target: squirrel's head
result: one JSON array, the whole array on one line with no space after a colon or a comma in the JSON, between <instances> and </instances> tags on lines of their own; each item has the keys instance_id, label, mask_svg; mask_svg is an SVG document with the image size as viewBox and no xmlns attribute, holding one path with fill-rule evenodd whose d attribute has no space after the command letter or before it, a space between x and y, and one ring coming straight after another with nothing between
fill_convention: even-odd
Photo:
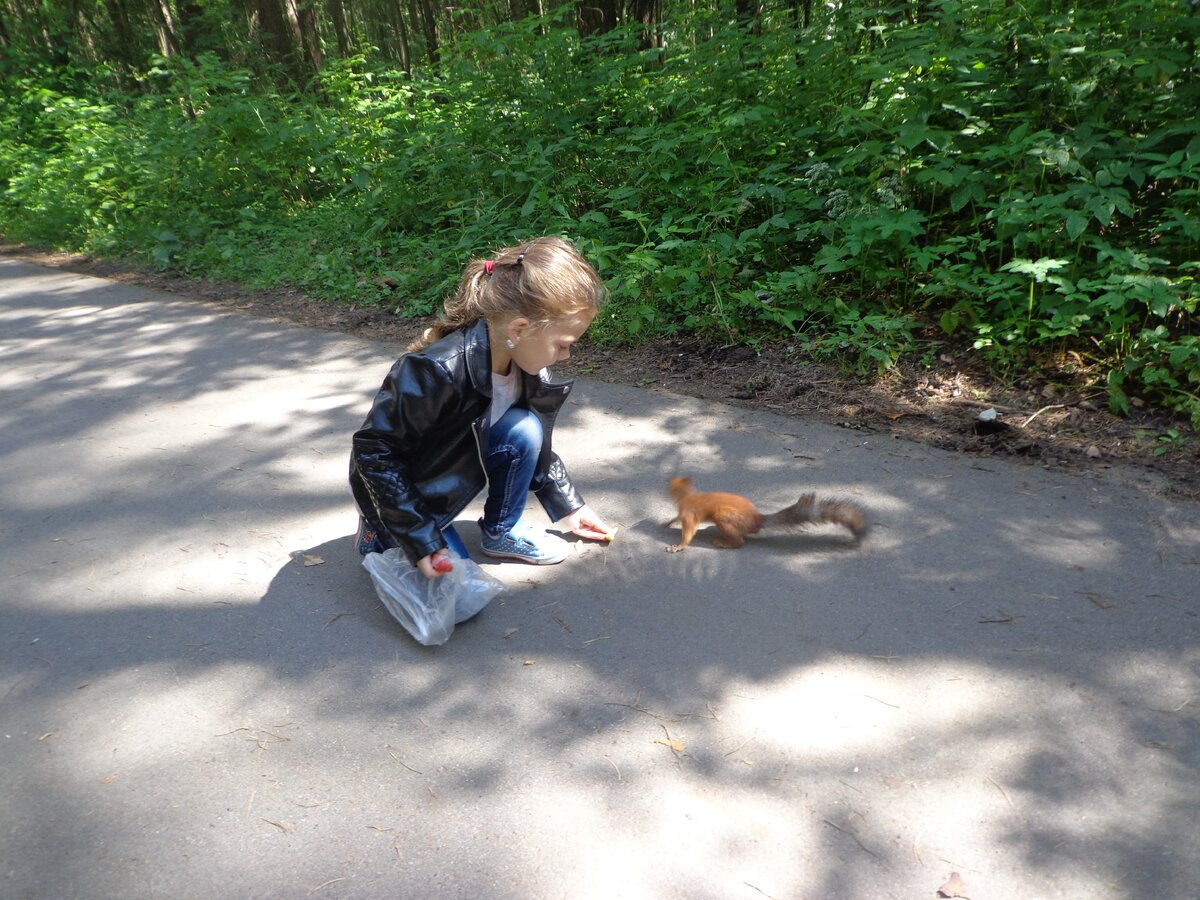
<instances>
[{"instance_id":1,"label":"squirrel's head","mask_svg":"<svg viewBox=\"0 0 1200 900\"><path fill-rule=\"evenodd\" d=\"M685 496L693 491L693 485L691 477L680 476L670 480L669 485L669 492L673 499L678 500L680 497Z\"/></svg>"}]
</instances>

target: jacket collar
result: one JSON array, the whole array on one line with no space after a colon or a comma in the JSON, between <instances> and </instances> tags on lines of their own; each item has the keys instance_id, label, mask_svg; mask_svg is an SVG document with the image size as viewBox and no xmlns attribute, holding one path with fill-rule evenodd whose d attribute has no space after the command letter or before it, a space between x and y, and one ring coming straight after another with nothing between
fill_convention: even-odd
<instances>
[{"instance_id":1,"label":"jacket collar","mask_svg":"<svg viewBox=\"0 0 1200 900\"><path fill-rule=\"evenodd\" d=\"M464 352L468 376L474 388L480 393L488 397L492 394L490 341L486 319L481 318L464 329Z\"/></svg>"},{"instance_id":2,"label":"jacket collar","mask_svg":"<svg viewBox=\"0 0 1200 900\"><path fill-rule=\"evenodd\" d=\"M468 376L475 390L488 398L492 398L492 381L490 339L486 319L481 318L463 329L464 355ZM566 388L566 392L562 392L564 396L574 384L574 380L551 382L549 370L544 370L537 375L522 373L526 396L541 392L550 388L559 389Z\"/></svg>"}]
</instances>

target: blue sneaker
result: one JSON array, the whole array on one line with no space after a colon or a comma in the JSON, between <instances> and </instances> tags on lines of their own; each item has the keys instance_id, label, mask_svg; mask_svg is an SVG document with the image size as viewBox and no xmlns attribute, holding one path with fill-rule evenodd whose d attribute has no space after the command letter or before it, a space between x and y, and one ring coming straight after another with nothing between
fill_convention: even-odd
<instances>
[{"instance_id":1,"label":"blue sneaker","mask_svg":"<svg viewBox=\"0 0 1200 900\"><path fill-rule=\"evenodd\" d=\"M355 545L357 551L362 557L371 552L383 552L386 548L374 530L370 528L364 517L360 516L358 530L355 537Z\"/></svg>"},{"instance_id":2,"label":"blue sneaker","mask_svg":"<svg viewBox=\"0 0 1200 900\"><path fill-rule=\"evenodd\" d=\"M513 559L537 565L549 565L562 562L569 555L570 545L563 539L528 524L522 519L509 530L498 535L491 535L481 519L479 523L481 530L481 550L486 555L495 558Z\"/></svg>"}]
</instances>

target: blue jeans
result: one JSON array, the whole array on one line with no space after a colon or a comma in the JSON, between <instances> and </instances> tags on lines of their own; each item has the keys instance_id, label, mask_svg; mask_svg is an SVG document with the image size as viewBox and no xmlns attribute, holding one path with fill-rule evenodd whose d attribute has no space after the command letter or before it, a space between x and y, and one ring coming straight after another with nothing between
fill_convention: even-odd
<instances>
[{"instance_id":1,"label":"blue jeans","mask_svg":"<svg viewBox=\"0 0 1200 900\"><path fill-rule=\"evenodd\" d=\"M540 422L531 411L519 408L510 408L490 430L484 463L488 481L488 492L481 524L490 534L497 535L512 528L523 513L543 441L543 430ZM356 542L358 551L362 556L369 552L382 552L392 545L384 536L373 531L361 516ZM468 551L453 525L449 525L441 531L451 552L460 558L469 559Z\"/></svg>"},{"instance_id":2,"label":"blue jeans","mask_svg":"<svg viewBox=\"0 0 1200 900\"><path fill-rule=\"evenodd\" d=\"M497 535L512 528L523 514L532 480L541 451L543 440L543 428L536 416L530 410L515 407L509 409L490 430L485 465L488 481L488 492L481 525L489 534Z\"/></svg>"}]
</instances>

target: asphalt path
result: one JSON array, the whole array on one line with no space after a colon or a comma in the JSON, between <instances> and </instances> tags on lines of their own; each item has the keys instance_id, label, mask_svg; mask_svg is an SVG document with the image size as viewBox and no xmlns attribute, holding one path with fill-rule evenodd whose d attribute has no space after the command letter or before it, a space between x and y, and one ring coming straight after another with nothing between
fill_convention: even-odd
<instances>
[{"instance_id":1,"label":"asphalt path","mask_svg":"<svg viewBox=\"0 0 1200 900\"><path fill-rule=\"evenodd\" d=\"M349 439L400 347L237 313L193 299L0 258L0 894L7 898L714 898L920 898L946 892L987 898L1190 898L1200 895L1200 508L1126 486L582 378L556 428L556 446L589 504L622 528L611 547L584 543L559 567L484 563L507 591L439 648L418 645L385 613L350 543L356 519L345 481ZM759 539L736 551L715 549L704 531L686 552L672 554L667 478L686 472L703 488L739 491L769 510L808 490L861 502L874 528L859 547L833 530ZM473 506L461 526L470 547L479 546Z\"/></svg>"}]
</instances>

